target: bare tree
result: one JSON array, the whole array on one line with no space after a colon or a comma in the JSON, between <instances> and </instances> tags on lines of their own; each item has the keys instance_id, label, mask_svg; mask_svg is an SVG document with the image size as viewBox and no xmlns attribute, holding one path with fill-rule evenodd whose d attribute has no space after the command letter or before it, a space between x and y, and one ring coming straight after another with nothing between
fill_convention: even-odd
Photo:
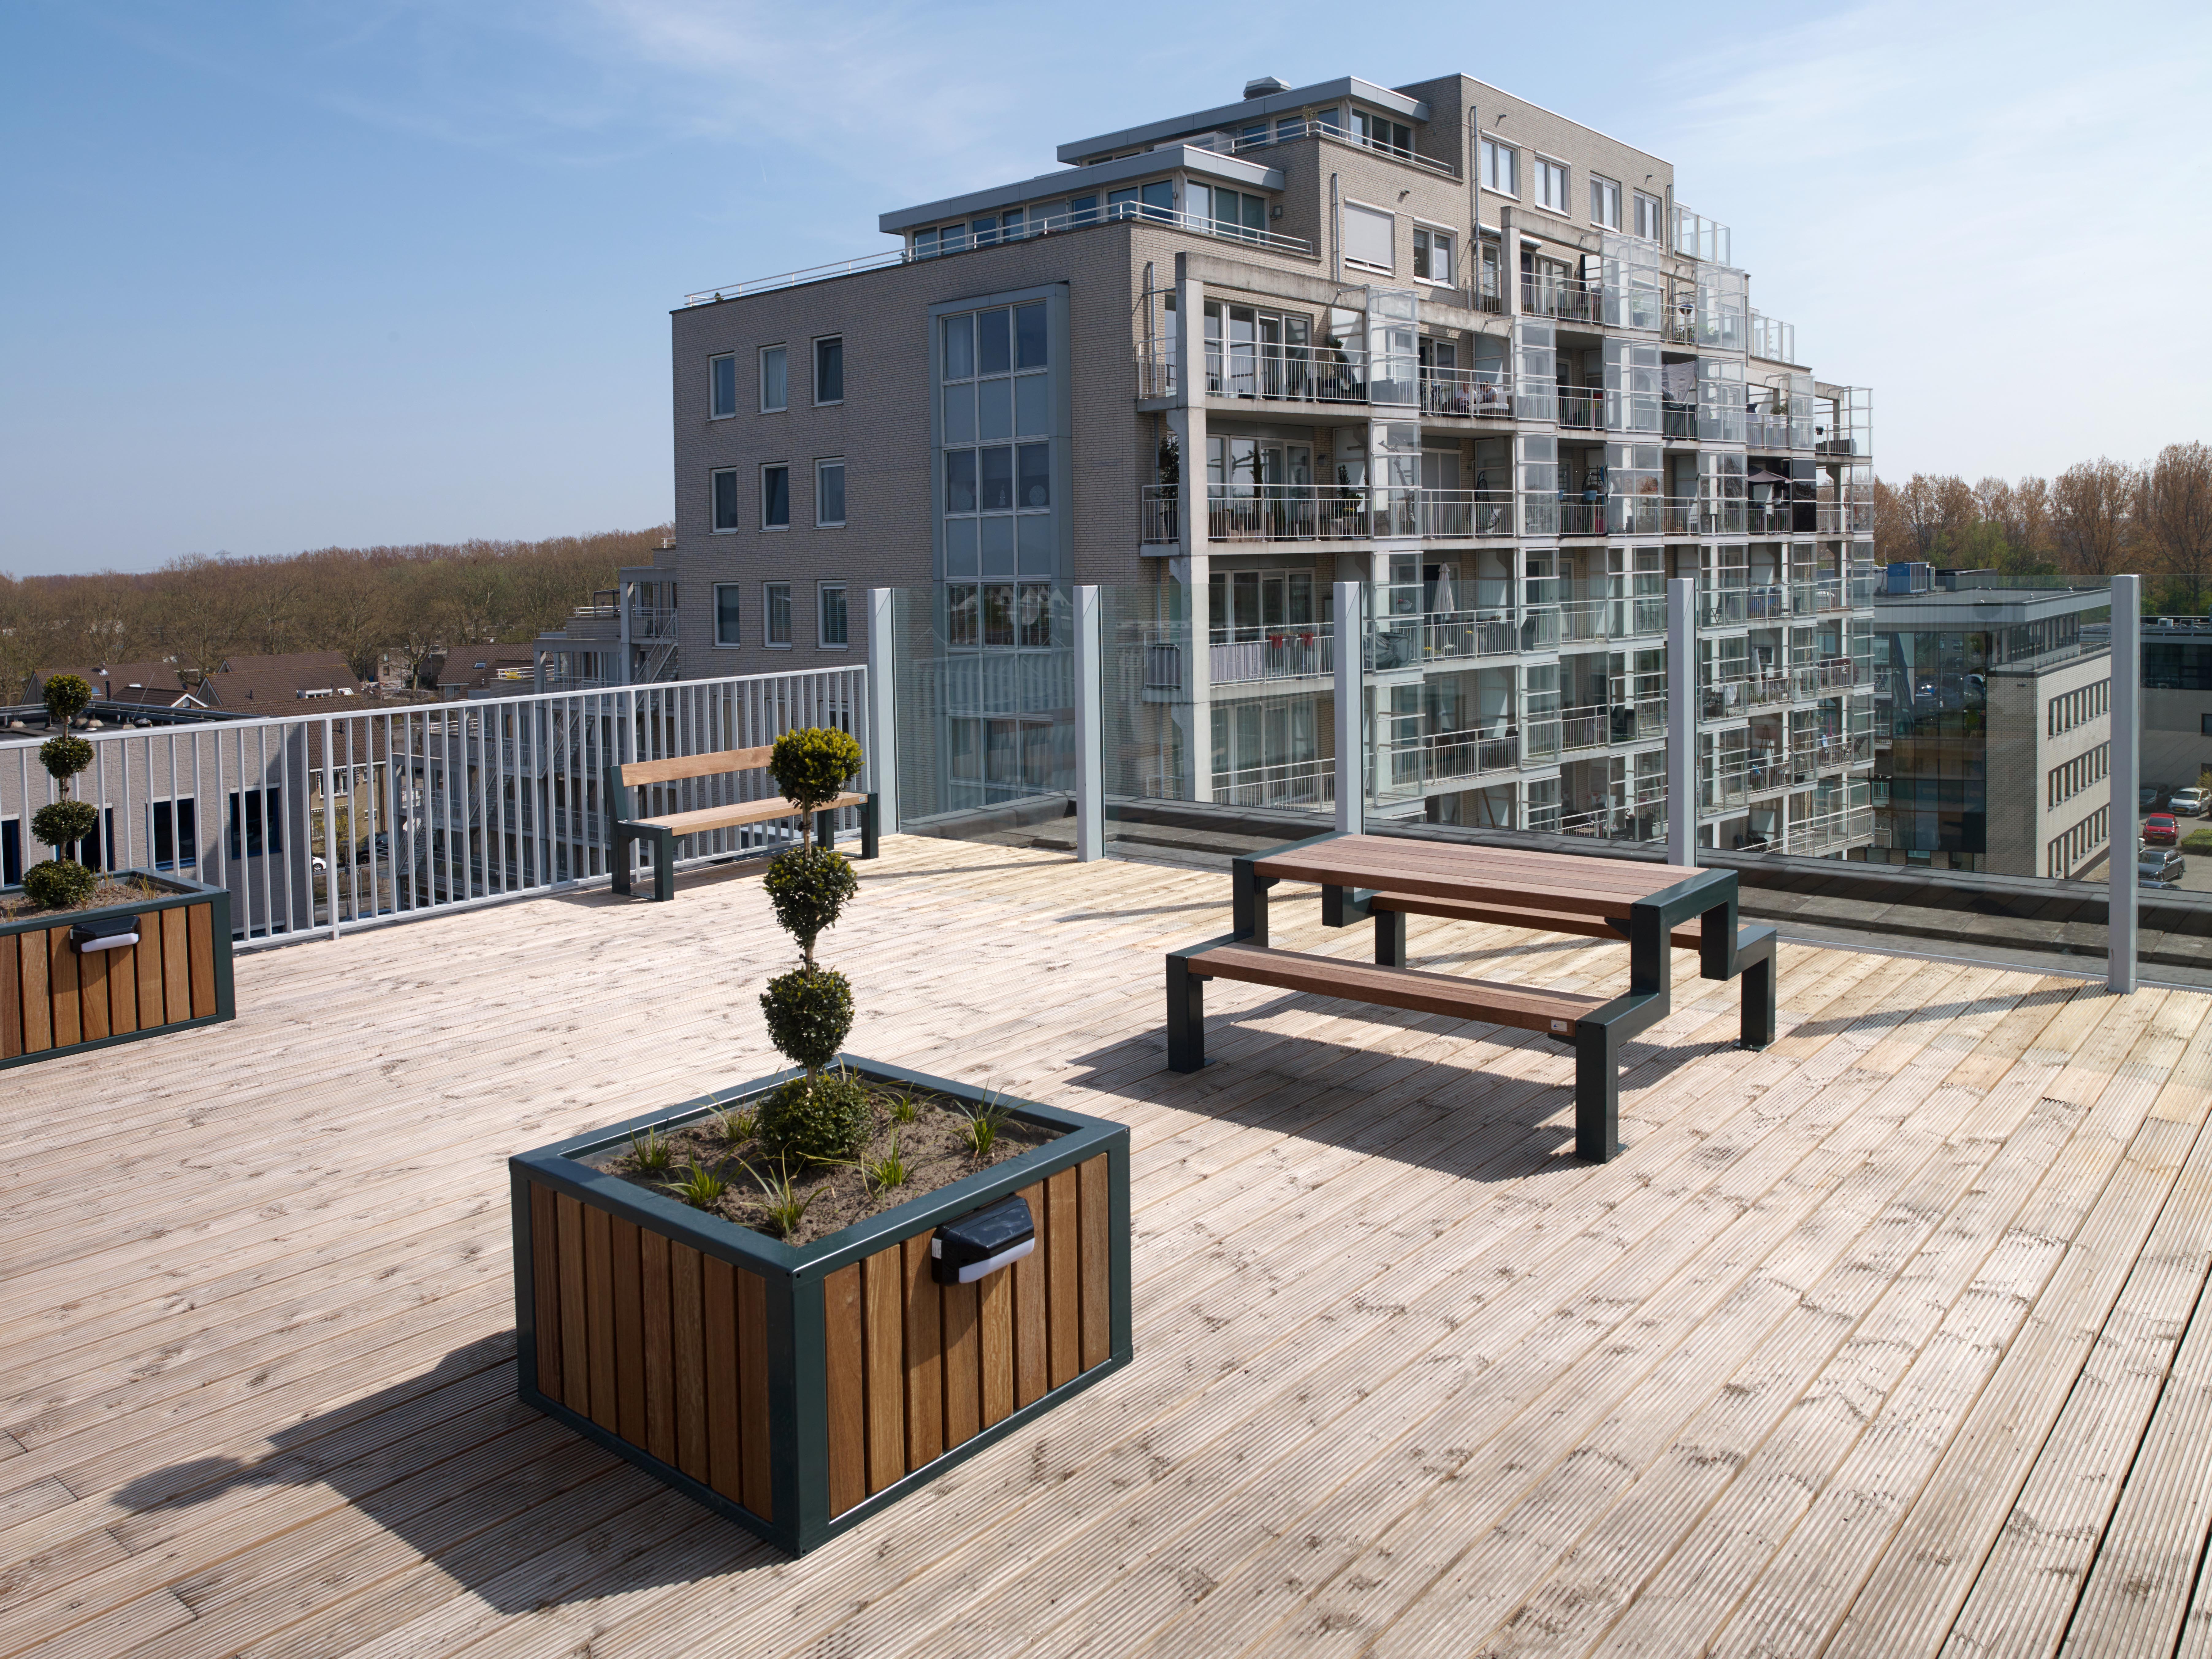
<instances>
[{"instance_id":1,"label":"bare tree","mask_svg":"<svg viewBox=\"0 0 2212 1659\"><path fill-rule=\"evenodd\" d=\"M2077 464L2059 475L2051 487L2052 525L2055 544L2067 569L2075 574L2105 576L2123 572L2126 562L2132 526L2136 471L2125 464L2103 458Z\"/></svg>"},{"instance_id":2,"label":"bare tree","mask_svg":"<svg viewBox=\"0 0 2212 1659\"><path fill-rule=\"evenodd\" d=\"M2139 476L2136 510L2147 542L2154 549L2167 581L2173 607L2192 615L2203 615L2208 577L2212 577L2212 447L2200 441L2168 445Z\"/></svg>"}]
</instances>

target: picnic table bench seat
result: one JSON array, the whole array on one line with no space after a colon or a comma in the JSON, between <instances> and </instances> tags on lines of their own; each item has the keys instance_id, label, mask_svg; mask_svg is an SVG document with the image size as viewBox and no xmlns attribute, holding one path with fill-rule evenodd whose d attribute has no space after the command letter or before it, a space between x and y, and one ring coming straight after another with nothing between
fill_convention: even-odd
<instances>
[{"instance_id":1,"label":"picnic table bench seat","mask_svg":"<svg viewBox=\"0 0 2212 1659\"><path fill-rule=\"evenodd\" d=\"M611 886L617 894L630 894L629 846L642 841L654 848L654 900L664 902L673 898L674 842L680 837L802 817L804 809L781 794L650 816L631 816L631 789L653 784L764 770L773 749L764 746L665 759L625 763L607 768ZM875 793L842 792L817 812L817 840L827 847L833 840L836 811L849 806L861 809L862 859L875 859L879 848L878 799Z\"/></svg>"}]
</instances>

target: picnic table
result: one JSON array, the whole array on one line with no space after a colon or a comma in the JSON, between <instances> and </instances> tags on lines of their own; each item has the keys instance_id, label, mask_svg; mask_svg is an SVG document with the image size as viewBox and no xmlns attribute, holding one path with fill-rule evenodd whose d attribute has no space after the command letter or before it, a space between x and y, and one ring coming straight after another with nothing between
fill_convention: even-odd
<instances>
[{"instance_id":1,"label":"picnic table","mask_svg":"<svg viewBox=\"0 0 2212 1659\"><path fill-rule=\"evenodd\" d=\"M1670 947L1697 950L1703 978L1742 980L1741 1045L1759 1049L1772 1041L1776 1024L1775 930L1737 926L1737 877L1726 871L1384 836L1328 834L1234 861L1231 933L1167 956L1168 1049L1170 1068L1187 1073L1204 1066L1202 983L1210 977L1240 981L1535 1030L1575 1048L1577 1154L1602 1163L1618 1152L1618 1079L1622 1044L1671 1012ZM1410 914L1628 942L1628 988L1611 998L1409 969L1406 964L1406 919ZM1373 921L1374 963L1273 948L1268 939L1268 890L1284 880L1320 884L1325 927Z\"/></svg>"}]
</instances>

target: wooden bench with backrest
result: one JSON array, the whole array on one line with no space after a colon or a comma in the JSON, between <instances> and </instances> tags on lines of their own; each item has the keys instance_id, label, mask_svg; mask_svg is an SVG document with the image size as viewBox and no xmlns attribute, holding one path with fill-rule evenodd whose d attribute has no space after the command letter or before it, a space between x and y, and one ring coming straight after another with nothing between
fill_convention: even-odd
<instances>
[{"instance_id":1,"label":"wooden bench with backrest","mask_svg":"<svg viewBox=\"0 0 2212 1659\"><path fill-rule=\"evenodd\" d=\"M624 763L606 769L612 889L620 895L631 892L629 847L633 842L649 842L654 851L654 900L672 900L676 840L689 836L762 824L800 816L803 810L781 794L647 817L631 817L631 789L705 777L764 772L772 752L769 745L672 758ZM863 860L878 856L879 830L877 793L842 792L817 814L816 839L824 846L833 843L836 811L845 807L860 808Z\"/></svg>"},{"instance_id":2,"label":"wooden bench with backrest","mask_svg":"<svg viewBox=\"0 0 2212 1659\"><path fill-rule=\"evenodd\" d=\"M1749 1048L1771 1042L1776 1019L1772 928L1737 929L1734 876L1510 849L1472 849L1409 841L1324 836L1236 862L1233 933L1167 957L1167 1034L1170 1068L1194 1072L1204 1064L1203 982L1215 977L1538 1031L1575 1049L1577 1153L1600 1162L1618 1151L1618 1074L1622 1042L1664 1017L1671 1006L1668 946L1697 950L1705 978L1743 978L1741 1041ZM1629 941L1632 981L1628 995L1608 998L1413 969L1406 966L1405 918L1408 914ZM1334 927L1371 916L1376 925L1375 963L1275 949L1268 945L1267 890L1285 879L1322 883L1324 925ZM1382 884L1373 890L1348 884L1364 872Z\"/></svg>"}]
</instances>

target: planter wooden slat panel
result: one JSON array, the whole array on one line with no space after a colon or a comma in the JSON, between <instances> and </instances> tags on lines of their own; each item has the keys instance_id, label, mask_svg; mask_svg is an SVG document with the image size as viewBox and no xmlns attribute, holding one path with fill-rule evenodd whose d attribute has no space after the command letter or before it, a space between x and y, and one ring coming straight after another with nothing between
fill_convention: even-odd
<instances>
[{"instance_id":1,"label":"planter wooden slat panel","mask_svg":"<svg viewBox=\"0 0 2212 1659\"><path fill-rule=\"evenodd\" d=\"M1120 1127L1037 1107L1016 1109L1060 1126L1061 1139L804 1248L787 1246L573 1161L574 1150L618 1146L635 1128L686 1121L781 1080L772 1079L513 1161L515 1203L519 1342L522 1396L787 1547L809 1548L1128 1358L1127 1134ZM930 1270L933 1227L1012 1192L1029 1202L1039 1239L1032 1255L974 1285L940 1287ZM974 1098L957 1085L854 1061L856 1069Z\"/></svg>"},{"instance_id":2,"label":"planter wooden slat panel","mask_svg":"<svg viewBox=\"0 0 2212 1659\"><path fill-rule=\"evenodd\" d=\"M228 892L209 886L133 872L119 873L155 882L166 890L139 902L76 913L57 926L42 915L0 925L0 1065L19 1064L84 1046L153 1036L179 1026L230 1018L233 1012ZM138 944L81 954L70 938L76 922L136 915L141 933Z\"/></svg>"}]
</instances>

